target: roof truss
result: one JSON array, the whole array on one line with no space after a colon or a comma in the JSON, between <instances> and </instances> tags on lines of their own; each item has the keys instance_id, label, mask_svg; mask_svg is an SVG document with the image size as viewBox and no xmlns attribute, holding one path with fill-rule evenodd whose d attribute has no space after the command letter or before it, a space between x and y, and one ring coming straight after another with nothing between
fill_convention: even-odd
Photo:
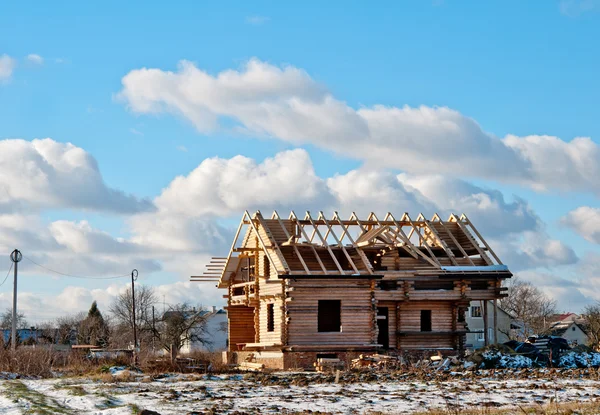
<instances>
[{"instance_id":1,"label":"roof truss","mask_svg":"<svg viewBox=\"0 0 600 415\"><path fill-rule=\"evenodd\" d=\"M466 215L452 215L444 222L436 212L430 220L420 213L414 220L405 212L399 220L389 211L381 220L372 212L361 220L355 212L347 219L342 219L337 211L329 218L321 210L316 216L308 212L301 218L292 211L286 220L275 211L268 220L258 211L252 215L246 211L238 228L228 256L213 261L203 276L191 279L219 281L220 286L224 286L235 277L242 261L233 259L256 253L257 249L265 252L266 257L279 275L315 275L319 274L354 275L372 275L377 272L369 256L380 256L397 249L401 262L403 257L416 261L426 268L443 272L452 267L470 267L502 265L501 261L471 222ZM239 244L243 230L244 236Z\"/></svg>"}]
</instances>

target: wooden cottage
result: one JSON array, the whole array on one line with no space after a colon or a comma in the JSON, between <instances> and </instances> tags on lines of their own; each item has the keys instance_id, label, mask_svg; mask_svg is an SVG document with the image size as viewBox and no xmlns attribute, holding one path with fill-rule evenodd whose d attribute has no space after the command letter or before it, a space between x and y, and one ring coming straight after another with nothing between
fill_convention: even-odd
<instances>
[{"instance_id":1,"label":"wooden cottage","mask_svg":"<svg viewBox=\"0 0 600 415\"><path fill-rule=\"evenodd\" d=\"M252 215L245 211L227 258L213 258L205 274L191 280L218 281L218 287L227 290L228 346L226 357L229 362L240 362L249 357L272 368L310 367L318 357L352 358L358 353L443 351L455 354L463 351L466 335L469 331L465 321L465 312L472 300L494 301L503 296L502 280L512 276L467 217L452 215L445 222L436 213L430 221L421 214L414 220L406 213L397 219L390 213L380 219L373 213L361 219L355 214L344 220L336 213L328 219L322 212L315 216L308 213L301 219L292 212L286 220L276 213L266 219L259 211ZM489 330L486 326L483 331L487 343Z\"/></svg>"}]
</instances>

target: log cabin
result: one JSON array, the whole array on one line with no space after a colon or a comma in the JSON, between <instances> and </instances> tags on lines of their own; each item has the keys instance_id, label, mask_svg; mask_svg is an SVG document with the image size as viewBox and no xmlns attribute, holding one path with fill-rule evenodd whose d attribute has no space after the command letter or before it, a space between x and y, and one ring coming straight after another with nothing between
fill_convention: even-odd
<instances>
[{"instance_id":1,"label":"log cabin","mask_svg":"<svg viewBox=\"0 0 600 415\"><path fill-rule=\"evenodd\" d=\"M273 369L308 368L319 358L350 359L361 353L424 353L437 352L457 354L463 352L466 334L470 332L465 321L465 313L471 301L493 302L491 309L496 318L498 299L506 295L501 282L512 275L467 217L453 214L445 221L436 214L428 221L421 213L415 220L405 213L397 219L391 212L380 218L374 212L361 219L355 214L343 220L337 212L328 218L324 214L297 216L293 211L285 220L276 212L265 218L259 210L253 214L245 211L227 257L214 257L203 276L191 277L192 281L216 281L218 287L226 290L228 322L228 348L223 357L229 363L240 363L251 359ZM483 332L487 345L489 329L485 326Z\"/></svg>"}]
</instances>

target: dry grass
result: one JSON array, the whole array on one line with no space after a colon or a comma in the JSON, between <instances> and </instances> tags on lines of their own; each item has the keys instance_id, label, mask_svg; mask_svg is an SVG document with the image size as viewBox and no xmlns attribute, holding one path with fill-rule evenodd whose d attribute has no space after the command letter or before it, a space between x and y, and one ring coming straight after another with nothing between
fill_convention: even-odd
<instances>
[{"instance_id":1,"label":"dry grass","mask_svg":"<svg viewBox=\"0 0 600 415\"><path fill-rule=\"evenodd\" d=\"M69 376L90 376L101 375L109 366L122 366L131 367L133 362L126 356L114 359L94 360L86 358L84 353L73 351L59 351L41 347L19 347L15 352L0 347L0 372L7 372L29 377L48 378L53 377L56 371ZM138 363L137 368L150 375L171 372L183 372L185 368L171 363L168 357L153 355L149 353L143 353L138 356ZM212 372L220 373L228 369L221 362L220 353L197 353L189 356L210 366Z\"/></svg>"}]
</instances>

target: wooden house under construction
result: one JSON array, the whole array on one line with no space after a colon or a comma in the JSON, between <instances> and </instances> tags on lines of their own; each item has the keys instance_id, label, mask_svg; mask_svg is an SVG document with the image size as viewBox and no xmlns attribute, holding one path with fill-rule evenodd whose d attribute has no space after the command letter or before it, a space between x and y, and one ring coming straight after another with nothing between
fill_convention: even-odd
<instances>
[{"instance_id":1,"label":"wooden house under construction","mask_svg":"<svg viewBox=\"0 0 600 415\"><path fill-rule=\"evenodd\" d=\"M328 218L322 213L298 217L292 212L286 220L275 213L266 219L259 211L252 215L245 212L227 258L213 258L205 274L191 280L218 282L218 287L227 290L228 346L226 357L229 362L240 362L249 357L272 368L310 367L318 357L346 359L361 353L442 351L456 354L462 352L468 328L465 322L465 312L472 300L487 302L505 296L501 282L512 275L466 216L452 215L445 221L436 214L429 221L421 214L414 220L406 213L396 219L390 212L380 219L373 212L362 219L355 214L344 220L337 213ZM487 344L489 331L486 326L483 331Z\"/></svg>"}]
</instances>

